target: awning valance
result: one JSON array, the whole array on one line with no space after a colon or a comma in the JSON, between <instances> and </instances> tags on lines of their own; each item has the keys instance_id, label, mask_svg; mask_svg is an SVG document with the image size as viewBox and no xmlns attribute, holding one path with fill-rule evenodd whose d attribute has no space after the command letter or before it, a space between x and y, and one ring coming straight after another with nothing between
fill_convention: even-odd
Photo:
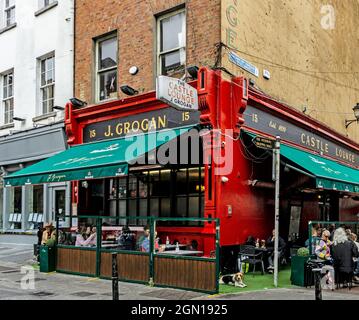
<instances>
[{"instance_id":1,"label":"awning valance","mask_svg":"<svg viewBox=\"0 0 359 320\"><path fill-rule=\"evenodd\" d=\"M316 184L317 188L335 190L348 192L359 193L359 170L338 163L332 160L300 150L296 148L285 145L281 145L281 154L288 159L303 169L316 176Z\"/></svg>"},{"instance_id":2,"label":"awning valance","mask_svg":"<svg viewBox=\"0 0 359 320\"><path fill-rule=\"evenodd\" d=\"M144 134L94 143L78 145L56 155L3 178L7 187L34 184L52 183L79 180L84 180L128 175L128 164L134 160L189 131L193 126Z\"/></svg>"},{"instance_id":3,"label":"awning valance","mask_svg":"<svg viewBox=\"0 0 359 320\"><path fill-rule=\"evenodd\" d=\"M294 166L304 173L306 172L309 174L314 176L316 180L316 187L320 189L325 189L355 193L359 193L359 170L356 169L308 152L281 143L281 156L286 158L292 162ZM256 137L254 133L244 132L252 138Z\"/></svg>"}]
</instances>

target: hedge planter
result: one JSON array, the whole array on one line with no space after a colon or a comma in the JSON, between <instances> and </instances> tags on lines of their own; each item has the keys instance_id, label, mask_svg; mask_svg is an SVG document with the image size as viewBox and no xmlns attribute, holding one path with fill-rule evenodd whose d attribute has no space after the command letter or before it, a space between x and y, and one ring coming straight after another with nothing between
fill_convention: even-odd
<instances>
[{"instance_id":1,"label":"hedge planter","mask_svg":"<svg viewBox=\"0 0 359 320\"><path fill-rule=\"evenodd\" d=\"M293 285L304 287L305 285L305 265L310 258L310 256L292 256L291 267L291 281Z\"/></svg>"}]
</instances>

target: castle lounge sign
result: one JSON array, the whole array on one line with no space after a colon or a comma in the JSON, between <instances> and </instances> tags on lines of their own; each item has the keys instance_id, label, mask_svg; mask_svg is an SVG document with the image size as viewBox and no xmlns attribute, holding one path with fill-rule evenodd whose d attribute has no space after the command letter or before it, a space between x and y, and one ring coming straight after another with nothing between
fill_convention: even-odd
<instances>
[{"instance_id":1,"label":"castle lounge sign","mask_svg":"<svg viewBox=\"0 0 359 320\"><path fill-rule=\"evenodd\" d=\"M280 136L282 140L286 140L302 146L324 155L330 156L336 159L347 163L351 165L359 166L359 153L343 145L335 143L332 141L319 135L299 127L288 121L282 119L253 106L247 106L244 116L246 125L249 127L273 136Z\"/></svg>"},{"instance_id":2,"label":"castle lounge sign","mask_svg":"<svg viewBox=\"0 0 359 320\"><path fill-rule=\"evenodd\" d=\"M157 99L163 101L173 107L179 110L198 111L198 95L197 90L185 82L178 79L164 76L158 76L156 84L156 89Z\"/></svg>"}]
</instances>

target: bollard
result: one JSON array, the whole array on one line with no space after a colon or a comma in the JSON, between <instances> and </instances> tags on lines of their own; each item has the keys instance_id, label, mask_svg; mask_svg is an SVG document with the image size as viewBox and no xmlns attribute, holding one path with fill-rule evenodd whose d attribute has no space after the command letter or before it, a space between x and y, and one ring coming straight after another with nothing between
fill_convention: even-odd
<instances>
[{"instance_id":1,"label":"bollard","mask_svg":"<svg viewBox=\"0 0 359 320\"><path fill-rule=\"evenodd\" d=\"M315 286L315 296L317 301L322 300L322 296L321 279L321 273L322 269L321 268L317 268L312 270L314 274Z\"/></svg>"},{"instance_id":2,"label":"bollard","mask_svg":"<svg viewBox=\"0 0 359 320\"><path fill-rule=\"evenodd\" d=\"M113 253L112 256L112 292L114 302L119 300L119 285L118 268L117 257L117 253Z\"/></svg>"}]
</instances>

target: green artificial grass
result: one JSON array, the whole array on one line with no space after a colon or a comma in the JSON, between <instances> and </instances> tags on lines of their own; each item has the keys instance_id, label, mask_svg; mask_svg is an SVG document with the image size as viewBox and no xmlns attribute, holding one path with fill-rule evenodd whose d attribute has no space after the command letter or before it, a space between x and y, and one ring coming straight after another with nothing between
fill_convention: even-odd
<instances>
[{"instance_id":1,"label":"green artificial grass","mask_svg":"<svg viewBox=\"0 0 359 320\"><path fill-rule=\"evenodd\" d=\"M266 274L262 275L260 272L256 272L254 276L251 272L245 274L243 282L248 286L245 288L234 287L233 285L220 285L219 294L239 293L243 292L254 291L261 291L271 289L275 289L274 284L274 278L273 274ZM286 267L288 268L281 269L278 276L278 288L291 288L293 287L290 280L291 272L291 267Z\"/></svg>"}]
</instances>

